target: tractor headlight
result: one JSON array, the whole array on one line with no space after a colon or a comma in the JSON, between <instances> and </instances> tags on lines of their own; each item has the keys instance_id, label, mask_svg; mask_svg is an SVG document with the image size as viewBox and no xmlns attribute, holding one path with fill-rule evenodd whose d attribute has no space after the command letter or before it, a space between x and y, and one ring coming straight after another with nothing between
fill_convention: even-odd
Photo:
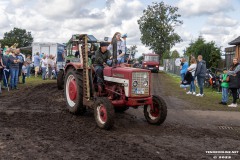
<instances>
[{"instance_id":1,"label":"tractor headlight","mask_svg":"<svg viewBox=\"0 0 240 160\"><path fill-rule=\"evenodd\" d=\"M147 87L148 85L148 81L144 81L143 84L144 87Z\"/></svg>"},{"instance_id":2,"label":"tractor headlight","mask_svg":"<svg viewBox=\"0 0 240 160\"><path fill-rule=\"evenodd\" d=\"M132 87L137 87L138 84L137 81L134 81L132 85L134 86Z\"/></svg>"}]
</instances>

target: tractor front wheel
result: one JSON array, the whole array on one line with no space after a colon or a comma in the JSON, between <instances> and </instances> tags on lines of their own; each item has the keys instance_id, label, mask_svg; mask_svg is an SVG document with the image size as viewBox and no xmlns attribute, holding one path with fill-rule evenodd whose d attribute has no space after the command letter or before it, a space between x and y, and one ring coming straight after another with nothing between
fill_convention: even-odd
<instances>
[{"instance_id":1,"label":"tractor front wheel","mask_svg":"<svg viewBox=\"0 0 240 160\"><path fill-rule=\"evenodd\" d=\"M86 108L83 104L83 90L82 71L76 70L69 70L67 73L66 78L65 76L64 90L67 103L67 107L70 112L74 114L83 114L86 112Z\"/></svg>"},{"instance_id":2,"label":"tractor front wheel","mask_svg":"<svg viewBox=\"0 0 240 160\"><path fill-rule=\"evenodd\" d=\"M149 124L159 125L161 124L165 121L167 114L167 107L165 102L161 97L157 96L154 96L153 94L152 99L152 104L153 102L152 106L150 105L145 105L144 108L144 115Z\"/></svg>"},{"instance_id":3,"label":"tractor front wheel","mask_svg":"<svg viewBox=\"0 0 240 160\"><path fill-rule=\"evenodd\" d=\"M94 113L95 119L97 123L97 124L100 128L108 130L112 128L114 124L114 119L115 115L114 108L112 104L108 98L104 97L99 97L96 101L94 107Z\"/></svg>"}]
</instances>

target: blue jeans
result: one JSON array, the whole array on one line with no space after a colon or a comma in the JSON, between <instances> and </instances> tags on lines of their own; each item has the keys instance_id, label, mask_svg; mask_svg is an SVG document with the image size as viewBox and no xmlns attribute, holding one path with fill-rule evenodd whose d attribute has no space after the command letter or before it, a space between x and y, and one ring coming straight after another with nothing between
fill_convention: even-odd
<instances>
[{"instance_id":1,"label":"blue jeans","mask_svg":"<svg viewBox=\"0 0 240 160\"><path fill-rule=\"evenodd\" d=\"M19 68L12 68L10 69L11 79L11 85L10 83L11 89L12 89L17 87L18 81Z\"/></svg>"},{"instance_id":2,"label":"blue jeans","mask_svg":"<svg viewBox=\"0 0 240 160\"><path fill-rule=\"evenodd\" d=\"M228 99L228 88L226 88L222 87L222 102L223 102L227 103Z\"/></svg>"},{"instance_id":3,"label":"blue jeans","mask_svg":"<svg viewBox=\"0 0 240 160\"><path fill-rule=\"evenodd\" d=\"M124 62L124 56L123 56L119 58L117 58L117 64L125 63ZM107 63L110 67L112 64L112 60L108 60Z\"/></svg>"},{"instance_id":4,"label":"blue jeans","mask_svg":"<svg viewBox=\"0 0 240 160\"><path fill-rule=\"evenodd\" d=\"M47 68L46 67L42 67L42 79L45 80L46 74L46 70Z\"/></svg>"},{"instance_id":5,"label":"blue jeans","mask_svg":"<svg viewBox=\"0 0 240 160\"><path fill-rule=\"evenodd\" d=\"M195 83L194 85L194 80L192 80L190 86L190 92L196 92Z\"/></svg>"},{"instance_id":6,"label":"blue jeans","mask_svg":"<svg viewBox=\"0 0 240 160\"><path fill-rule=\"evenodd\" d=\"M7 70L3 70L3 74L6 74L4 75L6 76L3 75L3 83L4 87L5 87L9 86L7 85L9 81L10 70L8 68L8 72Z\"/></svg>"},{"instance_id":7,"label":"blue jeans","mask_svg":"<svg viewBox=\"0 0 240 160\"><path fill-rule=\"evenodd\" d=\"M203 89L205 77L197 77L198 85L200 90L200 94L203 94Z\"/></svg>"},{"instance_id":8,"label":"blue jeans","mask_svg":"<svg viewBox=\"0 0 240 160\"><path fill-rule=\"evenodd\" d=\"M185 85L181 84L180 87L181 88L187 88L191 85Z\"/></svg>"},{"instance_id":9,"label":"blue jeans","mask_svg":"<svg viewBox=\"0 0 240 160\"><path fill-rule=\"evenodd\" d=\"M123 56L119 58L117 58L118 62L118 64L124 63L124 56Z\"/></svg>"},{"instance_id":10,"label":"blue jeans","mask_svg":"<svg viewBox=\"0 0 240 160\"><path fill-rule=\"evenodd\" d=\"M181 76L181 81L183 81L185 76L185 73L182 73Z\"/></svg>"},{"instance_id":11,"label":"blue jeans","mask_svg":"<svg viewBox=\"0 0 240 160\"><path fill-rule=\"evenodd\" d=\"M103 71L104 67L102 66L98 66L98 65L94 67L95 73L97 77L97 83L101 83L102 84L104 79L103 75Z\"/></svg>"}]
</instances>

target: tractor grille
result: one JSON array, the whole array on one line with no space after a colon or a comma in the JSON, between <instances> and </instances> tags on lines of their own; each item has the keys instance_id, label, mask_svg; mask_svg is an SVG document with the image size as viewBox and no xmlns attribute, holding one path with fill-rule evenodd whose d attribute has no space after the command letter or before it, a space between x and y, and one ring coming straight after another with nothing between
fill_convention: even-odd
<instances>
[{"instance_id":1,"label":"tractor grille","mask_svg":"<svg viewBox=\"0 0 240 160\"><path fill-rule=\"evenodd\" d=\"M132 87L131 94L133 96L148 96L149 94L149 88L150 84L148 83L150 83L149 78L149 73L147 72L133 72L132 75L132 85L131 83Z\"/></svg>"},{"instance_id":2,"label":"tractor grille","mask_svg":"<svg viewBox=\"0 0 240 160\"><path fill-rule=\"evenodd\" d=\"M149 68L153 68L157 66L155 65L148 65Z\"/></svg>"}]
</instances>

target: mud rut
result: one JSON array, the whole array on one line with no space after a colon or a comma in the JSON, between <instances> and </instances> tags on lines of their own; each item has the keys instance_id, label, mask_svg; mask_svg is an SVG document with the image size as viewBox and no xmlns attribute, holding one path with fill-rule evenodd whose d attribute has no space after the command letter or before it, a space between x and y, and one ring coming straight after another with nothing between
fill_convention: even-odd
<instances>
[{"instance_id":1,"label":"mud rut","mask_svg":"<svg viewBox=\"0 0 240 160\"><path fill-rule=\"evenodd\" d=\"M114 128L110 131L101 130L97 127L91 109L85 116L75 116L67 112L63 95L63 91L58 91L55 83L39 85L33 88L31 87L15 91L12 96L8 96L4 95L0 97L0 159L125 159L187 159L212 159L212 156L206 155L205 151L220 150L236 150L240 151L240 137L239 130L220 130L216 127L208 127L203 123L184 114L183 109L179 106L186 105L192 105L170 96L166 95L165 91L168 91L167 85L162 78L161 74L153 74L153 94L162 95L168 104L169 114L164 124L160 126L153 126L148 124L144 118L142 109L130 109L123 114L117 114ZM240 159L239 155L231 158L234 159Z\"/></svg>"}]
</instances>

